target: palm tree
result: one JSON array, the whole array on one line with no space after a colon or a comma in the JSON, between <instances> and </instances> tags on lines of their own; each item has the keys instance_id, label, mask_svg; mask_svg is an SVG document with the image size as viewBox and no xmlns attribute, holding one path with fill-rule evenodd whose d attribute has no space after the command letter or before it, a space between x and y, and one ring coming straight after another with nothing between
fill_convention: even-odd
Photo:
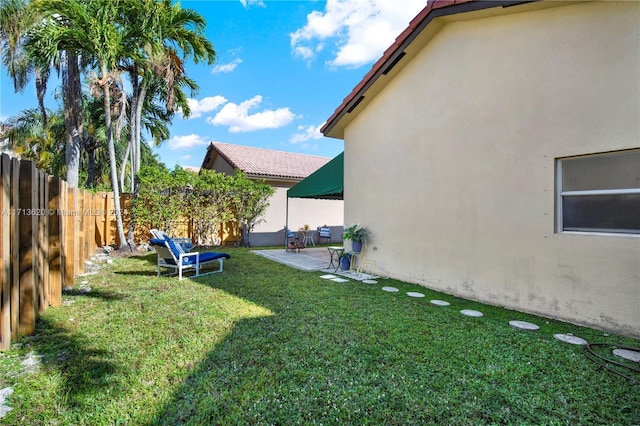
<instances>
[{"instance_id":1,"label":"palm tree","mask_svg":"<svg viewBox=\"0 0 640 426\"><path fill-rule=\"evenodd\" d=\"M44 105L44 98L50 73L55 68L62 76L62 90L65 107L64 121L66 128L66 144L64 148L66 163L66 179L69 185L73 187L78 186L78 177L80 164L81 140L83 132L80 73L77 56L71 51L62 51L57 58L50 58L49 62L43 61L38 52L28 51L25 47L25 41L34 30L47 23L43 11L37 7L37 2L25 0L2 0L0 4L0 52L2 56L3 64L7 69L14 83L15 92L21 92L32 76L34 78L38 103L42 117L43 128L47 127L47 111Z\"/></svg>"},{"instance_id":2,"label":"palm tree","mask_svg":"<svg viewBox=\"0 0 640 426\"><path fill-rule=\"evenodd\" d=\"M93 79L96 84L102 88L105 127L110 166L118 235L121 249L128 246L124 234L120 204L120 194L117 176L117 166L112 125L111 104L111 87L118 78L117 69L118 61L136 53L125 50L128 33L132 30L126 27L121 18L121 11L136 7L136 0L42 0L37 2L39 9L48 13L52 18L47 24L37 27L26 43L42 55L42 60L53 61L60 51L78 52L87 58L93 60L97 73Z\"/></svg>"},{"instance_id":3,"label":"palm tree","mask_svg":"<svg viewBox=\"0 0 640 426\"><path fill-rule=\"evenodd\" d=\"M132 128L130 135L132 175L140 171L140 125L142 112L148 96L164 100L166 110L166 118L170 120L179 107L188 114L189 110L183 88L189 88L193 94L198 88L194 81L185 76L184 60L192 56L195 63L205 59L211 65L215 59L215 51L212 44L204 35L206 23L203 17L195 11L181 8L179 3L174 3L170 0L140 0L138 9L130 9L125 16L131 27L141 29L136 35L127 41L131 43L131 49L138 49L138 59L124 65L131 79L133 91L131 102L130 124Z\"/></svg>"},{"instance_id":4,"label":"palm tree","mask_svg":"<svg viewBox=\"0 0 640 426\"><path fill-rule=\"evenodd\" d=\"M25 110L18 114L9 118L6 122L7 128L3 135L9 142L9 148L17 155L24 159L33 161L38 169L55 176L61 176L64 168L64 147L60 145L59 141L63 140L64 130L64 113L61 109L56 111L47 110L46 114L48 118L46 125L43 121L43 117L39 109L34 108Z\"/></svg>"},{"instance_id":5,"label":"palm tree","mask_svg":"<svg viewBox=\"0 0 640 426\"><path fill-rule=\"evenodd\" d=\"M23 91L31 77L35 77L36 92L43 125L46 128L47 120L47 111L44 104L44 98L50 71L48 66L40 67L36 66L24 48L24 36L39 20L39 16L36 10L25 0L5 0L0 3L0 52L3 64L6 68L14 84L14 90L18 93Z\"/></svg>"}]
</instances>

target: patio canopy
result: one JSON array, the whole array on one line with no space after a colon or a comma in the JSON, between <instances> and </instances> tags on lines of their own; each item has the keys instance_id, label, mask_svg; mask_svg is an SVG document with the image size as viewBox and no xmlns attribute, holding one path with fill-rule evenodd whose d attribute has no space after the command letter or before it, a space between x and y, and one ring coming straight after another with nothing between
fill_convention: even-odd
<instances>
[{"instance_id":1,"label":"patio canopy","mask_svg":"<svg viewBox=\"0 0 640 426\"><path fill-rule=\"evenodd\" d=\"M287 198L305 198L326 199L343 200L344 166L344 152L334 158L319 169L292 187L287 192Z\"/></svg>"}]
</instances>

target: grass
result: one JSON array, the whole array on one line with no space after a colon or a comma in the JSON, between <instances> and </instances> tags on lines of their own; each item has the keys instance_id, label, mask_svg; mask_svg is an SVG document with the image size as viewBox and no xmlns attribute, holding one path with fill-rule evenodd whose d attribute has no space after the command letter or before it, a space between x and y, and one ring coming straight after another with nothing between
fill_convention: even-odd
<instances>
[{"instance_id":1,"label":"grass","mask_svg":"<svg viewBox=\"0 0 640 426\"><path fill-rule=\"evenodd\" d=\"M590 341L640 347L638 340L459 299L395 280L381 280L379 285L333 283L319 278L321 274L298 271L254 255L243 249L229 249L232 259L225 263L225 272L191 280L155 277L155 255L117 260L97 275L86 277L93 291L64 295L65 306L45 310L38 323L36 336L26 337L1 357L0 385L15 387L7 402L13 409L1 422L8 425L48 425L303 424L571 424L640 424L640 387L587 360L580 347L555 340L553 333L572 333ZM24 374L20 363L30 351L43 357L39 371ZM512 319L530 321L542 326L537 332L518 331L507 324ZM486 317L469 319L458 312L462 309L480 309ZM438 308L427 301L434 298L447 300L453 305ZM425 299L407 298L405 291L425 292ZM379 290L384 284L400 288L395 295Z\"/></svg>"}]
</instances>

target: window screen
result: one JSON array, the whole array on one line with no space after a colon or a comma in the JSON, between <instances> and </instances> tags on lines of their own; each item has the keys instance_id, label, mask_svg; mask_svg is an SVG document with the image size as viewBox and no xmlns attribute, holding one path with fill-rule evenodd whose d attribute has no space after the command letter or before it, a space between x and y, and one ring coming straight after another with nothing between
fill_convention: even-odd
<instances>
[{"instance_id":1,"label":"window screen","mask_svg":"<svg viewBox=\"0 0 640 426\"><path fill-rule=\"evenodd\" d=\"M632 150L558 160L557 165L559 181L558 200L558 227L560 231L606 232L640 234L640 150Z\"/></svg>"}]
</instances>

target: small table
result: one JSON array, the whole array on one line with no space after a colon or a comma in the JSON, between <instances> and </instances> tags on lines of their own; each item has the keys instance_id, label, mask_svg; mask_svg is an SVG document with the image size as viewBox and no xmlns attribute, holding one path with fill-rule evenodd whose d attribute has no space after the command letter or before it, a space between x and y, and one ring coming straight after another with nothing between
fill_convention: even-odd
<instances>
[{"instance_id":1,"label":"small table","mask_svg":"<svg viewBox=\"0 0 640 426\"><path fill-rule=\"evenodd\" d=\"M327 269L334 267L335 267L334 273L335 272L336 272L341 265L340 262L340 258L344 252L344 247L333 247L329 246L328 250L330 254L330 263ZM334 266L334 259L336 263Z\"/></svg>"},{"instance_id":2,"label":"small table","mask_svg":"<svg viewBox=\"0 0 640 426\"><path fill-rule=\"evenodd\" d=\"M315 243L313 238L314 236L314 232L316 231L310 230L298 230L299 234L301 234L302 238L302 244L306 246L310 244L311 245L315 246Z\"/></svg>"}]
</instances>

